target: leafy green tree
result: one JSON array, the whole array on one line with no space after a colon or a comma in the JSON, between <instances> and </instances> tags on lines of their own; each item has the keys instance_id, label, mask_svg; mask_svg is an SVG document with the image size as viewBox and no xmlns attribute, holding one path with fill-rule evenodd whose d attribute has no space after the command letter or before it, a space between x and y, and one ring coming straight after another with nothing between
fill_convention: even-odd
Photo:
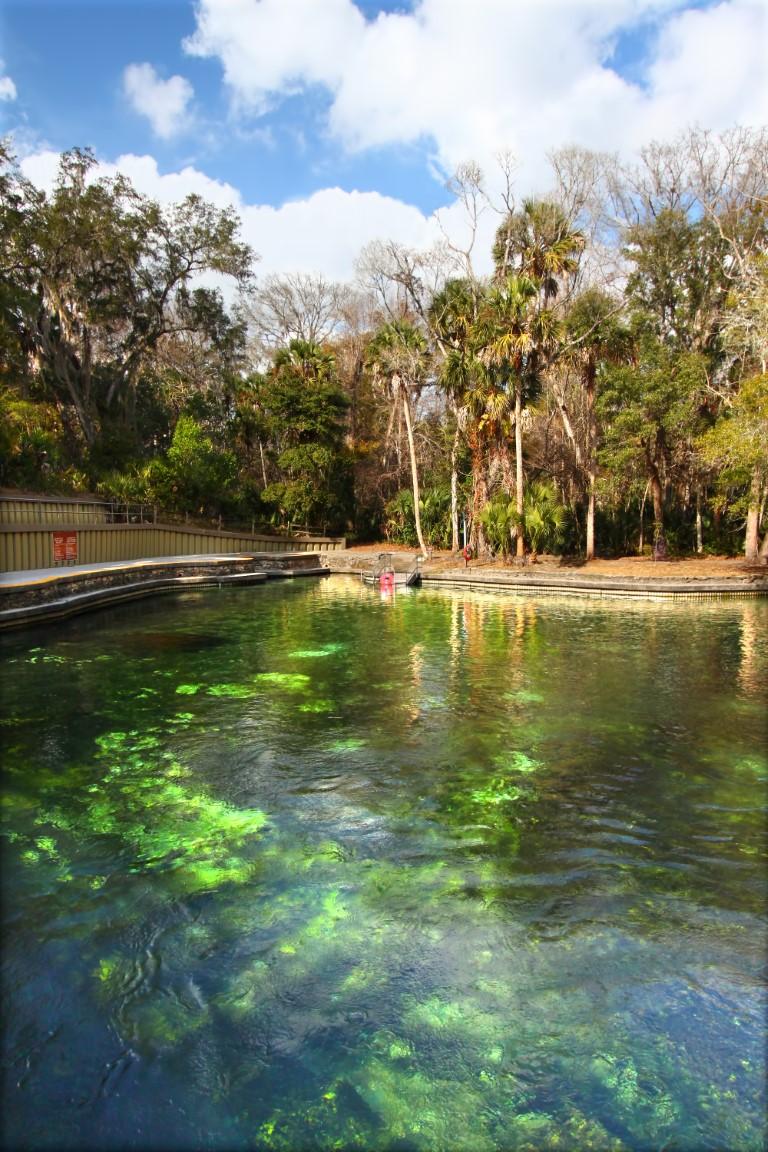
<instances>
[{"instance_id":1,"label":"leafy green tree","mask_svg":"<svg viewBox=\"0 0 768 1152\"><path fill-rule=\"evenodd\" d=\"M14 200L9 210L21 224L11 254L19 308L5 318L58 402L70 407L88 450L98 441L102 419L116 408L130 425L134 420L138 384L165 342L204 332L213 344L220 338L222 313L218 294L191 284L195 277L210 270L245 282L250 274L251 251L237 239L239 220L232 210L220 210L195 195L168 209L138 194L124 177L92 179L95 158L87 150L75 149L62 156L57 182L49 198L9 174L7 155L5 179L13 182Z\"/></svg>"},{"instance_id":2,"label":"leafy green tree","mask_svg":"<svg viewBox=\"0 0 768 1152\"><path fill-rule=\"evenodd\" d=\"M267 435L271 443L275 474L262 493L263 500L274 508L280 521L342 528L351 514L351 460L345 446L346 422L349 402L340 385L333 356L311 342L295 340L276 354L272 367L263 378L261 389L261 406Z\"/></svg>"},{"instance_id":3,"label":"leafy green tree","mask_svg":"<svg viewBox=\"0 0 768 1152\"><path fill-rule=\"evenodd\" d=\"M232 496L236 473L236 460L233 453L219 449L200 425L191 416L182 416L176 425L171 443L164 460L158 459L149 472L149 491L165 509L207 517L221 514Z\"/></svg>"},{"instance_id":4,"label":"leafy green tree","mask_svg":"<svg viewBox=\"0 0 768 1152\"><path fill-rule=\"evenodd\" d=\"M32 383L30 356L31 346L29 336L30 320L35 304L35 284L29 273L27 254L32 241L30 224L34 209L42 203L42 195L23 177L9 148L7 142L0 140L0 378L4 386L23 390Z\"/></svg>"},{"instance_id":5,"label":"leafy green tree","mask_svg":"<svg viewBox=\"0 0 768 1152\"><path fill-rule=\"evenodd\" d=\"M657 436L658 451L651 451L645 472L654 504L655 532L661 531L660 506L662 489L669 490L673 481L680 492L695 495L698 549L702 550L701 504L710 476L698 448L698 437L723 404L728 402L732 387L733 358L725 352L724 329L734 264L730 233L739 226L732 220L727 222L710 213L702 214L692 212L690 195L673 196L655 211L647 210L635 224L624 230L625 254L632 263L625 290L633 328L639 338L639 355L647 360L648 378L652 378L657 365L667 360L670 378L661 389L652 384L653 406L658 414L659 393L667 391L670 409L680 419L676 428L660 416L654 427L667 426L663 437ZM678 393L686 379L692 390L687 398Z\"/></svg>"},{"instance_id":6,"label":"leafy green tree","mask_svg":"<svg viewBox=\"0 0 768 1152\"><path fill-rule=\"evenodd\" d=\"M35 485L45 487L53 481L67 483L64 464L65 434L59 413L54 405L24 399L13 387L0 387L0 482L4 485L26 487Z\"/></svg>"},{"instance_id":7,"label":"leafy green tree","mask_svg":"<svg viewBox=\"0 0 768 1152\"><path fill-rule=\"evenodd\" d=\"M630 366L616 366L606 371L597 405L603 431L603 445L598 457L601 467L618 492L627 492L633 480L645 482L652 498L655 540L664 537L666 492L686 467L689 442L702 431L705 409L701 400L707 384L707 361L697 353L678 353L647 337L640 345L637 362Z\"/></svg>"},{"instance_id":8,"label":"leafy green tree","mask_svg":"<svg viewBox=\"0 0 768 1152\"><path fill-rule=\"evenodd\" d=\"M692 220L680 209L665 209L646 221L629 228L625 233L625 252L632 265L625 291L635 317L642 322L642 328L670 347L717 357L720 344L720 329L729 285L727 267L728 246L714 223L706 219Z\"/></svg>"},{"instance_id":9,"label":"leafy green tree","mask_svg":"<svg viewBox=\"0 0 768 1152\"><path fill-rule=\"evenodd\" d=\"M745 559L754 560L761 554L768 554L768 531L760 545L761 512L765 507L768 488L768 375L763 374L743 381L737 393L716 424L701 437L700 446L704 457L720 469L721 484L735 483L746 493L736 507L745 514Z\"/></svg>"}]
</instances>

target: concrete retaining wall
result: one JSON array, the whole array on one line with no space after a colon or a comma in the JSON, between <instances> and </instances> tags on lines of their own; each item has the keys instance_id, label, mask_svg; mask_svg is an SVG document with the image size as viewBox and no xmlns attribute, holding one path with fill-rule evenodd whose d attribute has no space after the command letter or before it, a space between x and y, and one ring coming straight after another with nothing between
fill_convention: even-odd
<instances>
[{"instance_id":1,"label":"concrete retaining wall","mask_svg":"<svg viewBox=\"0 0 768 1152\"><path fill-rule=\"evenodd\" d=\"M320 564L318 554L282 552L265 555L235 555L183 556L108 563L26 573L22 572L0 576L0 630L22 627L32 623L63 618L84 611L146 595L229 584L254 584L270 579L328 575L328 568Z\"/></svg>"}]
</instances>

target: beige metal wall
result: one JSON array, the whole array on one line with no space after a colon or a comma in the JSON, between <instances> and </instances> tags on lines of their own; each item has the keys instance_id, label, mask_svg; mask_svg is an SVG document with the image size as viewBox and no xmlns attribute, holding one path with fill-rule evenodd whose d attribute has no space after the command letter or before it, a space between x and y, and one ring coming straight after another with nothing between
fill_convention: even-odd
<instances>
[{"instance_id":1,"label":"beige metal wall","mask_svg":"<svg viewBox=\"0 0 768 1152\"><path fill-rule=\"evenodd\" d=\"M53 531L78 531L78 564L167 556L253 552L283 552L334 551L344 549L346 545L344 538L282 538L253 534L218 533L172 526L134 525L109 525L86 527L64 521L53 529L43 529L34 525L0 526L0 571L24 571L32 569L53 567Z\"/></svg>"}]
</instances>

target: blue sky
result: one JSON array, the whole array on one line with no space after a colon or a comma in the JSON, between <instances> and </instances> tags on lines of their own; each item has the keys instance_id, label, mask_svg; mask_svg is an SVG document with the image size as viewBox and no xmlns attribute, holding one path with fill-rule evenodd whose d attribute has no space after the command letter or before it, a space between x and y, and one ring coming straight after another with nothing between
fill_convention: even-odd
<instances>
[{"instance_id":1,"label":"blue sky","mask_svg":"<svg viewBox=\"0 0 768 1152\"><path fill-rule=\"evenodd\" d=\"M11 136L26 173L44 187L51 185L59 152L75 145L92 147L108 174L120 167L144 193L169 201L193 190L238 207L246 236L262 256L263 271L316 271L335 278L350 277L359 247L377 237L422 247L462 224L444 179L462 161L476 160L486 173L490 192L499 178L496 155L507 150L515 154L518 195L545 190L550 174L546 153L567 143L630 155L650 139L667 138L694 122L716 130L768 121L765 68L768 9L765 0L425 0L397 4L358 0L149 0L129 4L114 0L1 0L0 5L0 131Z\"/></svg>"}]
</instances>

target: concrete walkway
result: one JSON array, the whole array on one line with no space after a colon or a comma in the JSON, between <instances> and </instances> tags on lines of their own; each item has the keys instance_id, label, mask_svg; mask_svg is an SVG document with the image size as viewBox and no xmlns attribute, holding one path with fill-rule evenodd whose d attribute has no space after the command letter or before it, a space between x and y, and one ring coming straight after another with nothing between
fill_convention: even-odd
<instances>
[{"instance_id":1,"label":"concrete walkway","mask_svg":"<svg viewBox=\"0 0 768 1152\"><path fill-rule=\"evenodd\" d=\"M201 564L214 565L240 559L262 557L257 553L221 553L213 554L152 557L132 560L120 560L77 565L14 571L0 573L0 589L17 589L54 581L69 580L100 573L119 572L131 573L159 566L197 566ZM265 553L264 556L286 558L314 554L310 553L287 553Z\"/></svg>"}]
</instances>

